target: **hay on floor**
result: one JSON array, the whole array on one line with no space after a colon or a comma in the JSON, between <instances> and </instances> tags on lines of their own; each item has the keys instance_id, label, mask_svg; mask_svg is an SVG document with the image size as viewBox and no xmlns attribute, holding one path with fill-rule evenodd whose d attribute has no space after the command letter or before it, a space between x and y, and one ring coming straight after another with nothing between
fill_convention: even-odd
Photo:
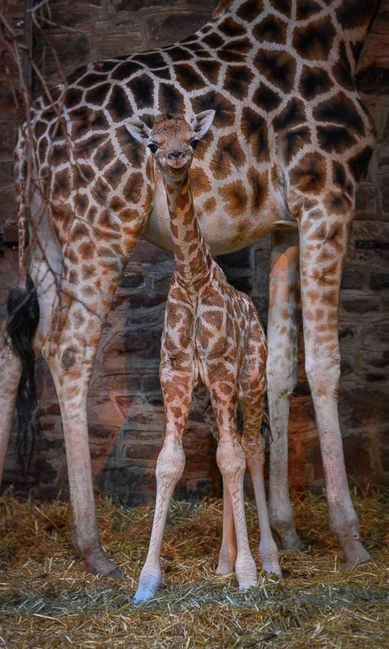
<instances>
[{"instance_id":1,"label":"hay on floor","mask_svg":"<svg viewBox=\"0 0 389 649\"><path fill-rule=\"evenodd\" d=\"M294 649L368 649L389 648L389 496L382 494L355 498L363 538L372 558L370 564L341 572L341 552L328 530L326 500L306 494L295 500L294 506L299 529L307 543L307 553L281 553L281 563L284 577L281 581L259 573L259 586L246 593L239 593L234 576L218 577L215 573L220 542L222 505L215 500L192 504L173 501L163 544L163 584L156 599L137 607L131 604L138 576L146 555L153 512L153 506L126 509L103 497L98 503L98 514L103 543L108 553L123 569L126 578L119 582L111 582L86 574L82 562L74 555L69 536L69 505L63 502L43 503L15 499L9 491L0 500L0 647L23 649L91 648L162 649L262 649L271 647ZM260 569L257 547L259 536L254 504L248 501L247 512L252 548Z\"/></svg>"}]
</instances>

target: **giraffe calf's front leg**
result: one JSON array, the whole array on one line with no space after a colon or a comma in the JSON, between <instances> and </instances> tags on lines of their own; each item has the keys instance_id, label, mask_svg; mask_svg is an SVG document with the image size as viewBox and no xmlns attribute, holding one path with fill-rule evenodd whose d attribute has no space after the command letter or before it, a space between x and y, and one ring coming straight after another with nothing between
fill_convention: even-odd
<instances>
[{"instance_id":1,"label":"giraffe calf's front leg","mask_svg":"<svg viewBox=\"0 0 389 649\"><path fill-rule=\"evenodd\" d=\"M224 484L227 485L230 496L233 512L237 544L237 554L235 564L235 572L238 582L240 590L244 590L257 585L257 577L256 566L249 547L245 514L243 491L243 481L246 464L243 451L238 441L233 439L233 435L222 435L218 445L217 454L217 462L223 477Z\"/></svg>"},{"instance_id":2,"label":"giraffe calf's front leg","mask_svg":"<svg viewBox=\"0 0 389 649\"><path fill-rule=\"evenodd\" d=\"M185 465L185 456L182 445L183 435L190 408L193 389L193 377L192 372L185 369L176 369L165 352L166 337L162 339L162 358L160 368L161 385L165 407L166 425L165 440L157 461L156 472L157 490L155 512L147 557L140 576L138 587L134 599L136 604L146 601L154 597L158 589L161 579L160 557L163 537L170 501L175 487L183 473Z\"/></svg>"},{"instance_id":3,"label":"giraffe calf's front leg","mask_svg":"<svg viewBox=\"0 0 389 649\"><path fill-rule=\"evenodd\" d=\"M221 547L219 553L218 563L216 573L220 575L226 575L234 571L237 550L236 545L236 540L231 502L231 498L226 481L223 484L223 533ZM212 433L216 441L220 440L218 426L211 402L209 391L203 383L198 383L194 389L194 397L203 414L204 419L209 429Z\"/></svg>"},{"instance_id":4,"label":"giraffe calf's front leg","mask_svg":"<svg viewBox=\"0 0 389 649\"><path fill-rule=\"evenodd\" d=\"M157 490L156 504L153 525L148 554L140 576L138 587L134 599L134 603L140 603L148 600L155 596L161 580L160 555L163 535L170 501L175 487L183 472L185 464L185 456L183 451L180 437L168 433L163 446L159 455L156 468Z\"/></svg>"}]
</instances>

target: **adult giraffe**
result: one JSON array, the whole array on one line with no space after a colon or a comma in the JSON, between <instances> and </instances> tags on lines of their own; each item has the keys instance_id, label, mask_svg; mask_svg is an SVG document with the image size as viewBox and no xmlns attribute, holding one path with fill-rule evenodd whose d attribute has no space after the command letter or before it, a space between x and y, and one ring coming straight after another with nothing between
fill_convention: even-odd
<instances>
[{"instance_id":1,"label":"adult giraffe","mask_svg":"<svg viewBox=\"0 0 389 649\"><path fill-rule=\"evenodd\" d=\"M210 22L194 35L177 44L157 50L90 64L69 76L68 83L54 89L54 100L62 116L44 97L37 101L32 116L34 181L29 199L31 233L28 256L24 246L26 223L26 124L21 127L16 152L16 176L21 244L21 288L26 287L26 268L37 288L41 316L33 342L35 352L42 350L54 378L61 409L69 474L74 544L94 573L117 575L117 569L103 553L96 523L88 443L86 397L98 340L116 287L126 263L142 232L148 240L167 249L171 247L169 219L162 179L154 173L148 156L127 131L126 119L136 116L146 121L163 112L190 114L213 108L217 114L208 141L200 143L192 178L196 209L203 233L214 253L228 253L247 245L274 230L271 262L268 375L270 414L273 435L270 488L270 517L286 549L300 548L287 489L287 432L290 396L295 382L297 358L296 288L300 279L307 375L313 398L323 458L331 527L343 548L347 565L369 558L360 541L358 523L348 489L337 410L337 394L340 374L337 323L339 284L353 215L355 188L368 163L374 142L372 123L356 92L352 76L378 0L221 0ZM0 467L5 455L21 367L7 333L3 330L0 388L1 420ZM17 324L18 310L9 324Z\"/></svg>"}]
</instances>

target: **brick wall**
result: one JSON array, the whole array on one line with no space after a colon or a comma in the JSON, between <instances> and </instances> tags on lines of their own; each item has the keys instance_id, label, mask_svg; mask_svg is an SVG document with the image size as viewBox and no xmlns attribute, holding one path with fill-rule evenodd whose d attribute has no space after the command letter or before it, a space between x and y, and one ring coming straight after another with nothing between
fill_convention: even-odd
<instances>
[{"instance_id":1,"label":"brick wall","mask_svg":"<svg viewBox=\"0 0 389 649\"><path fill-rule=\"evenodd\" d=\"M356 483L389 484L389 437L386 432L389 409L389 250L381 245L389 240L389 98L389 54L387 45L389 30L389 0L384 0L366 44L358 78L358 85L377 125L378 141L368 175L362 182L358 194L357 214L342 285L339 331L343 363L340 409L348 472ZM171 256L142 241L138 246L119 287L100 343L89 395L90 442L96 482L101 490L135 503L143 502L154 495L154 467L164 431L163 409L158 379L159 348L167 289L173 266ZM34 57L50 83L58 79L57 65L51 51L52 44L58 53L65 73L88 61L162 45L184 37L205 23L217 0L92 0L72 3L50 0L50 26L43 35L35 32ZM59 411L52 381L43 361L39 359L40 425L32 469L32 484L35 495L50 497L66 489L66 465ZM292 402L290 473L292 486L322 487L323 478L311 399L301 363L299 384ZM217 495L220 491L220 480L214 457L214 443L199 414L192 411L185 440L186 470L177 492L179 496ZM12 148L20 112L16 108L9 79L1 68L0 115L0 228L10 243L13 239ZM265 239L253 247L219 259L233 284L251 295L265 324L267 312L269 240ZM8 245L0 262L0 318L3 314L6 290L16 282L17 251ZM24 2L1 0L2 9L20 36ZM5 482L17 481L19 476L12 444L6 464Z\"/></svg>"}]
</instances>

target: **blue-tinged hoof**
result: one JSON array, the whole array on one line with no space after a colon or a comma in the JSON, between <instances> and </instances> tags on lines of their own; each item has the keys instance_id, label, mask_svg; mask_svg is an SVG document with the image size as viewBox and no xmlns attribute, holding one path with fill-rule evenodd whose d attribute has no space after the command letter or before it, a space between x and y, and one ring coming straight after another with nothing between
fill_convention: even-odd
<instances>
[{"instance_id":1,"label":"blue-tinged hoof","mask_svg":"<svg viewBox=\"0 0 389 649\"><path fill-rule=\"evenodd\" d=\"M153 598L157 592L157 588L147 588L143 587L145 588L138 588L138 589L134 597L134 604L139 604L143 602L147 601Z\"/></svg>"}]
</instances>

